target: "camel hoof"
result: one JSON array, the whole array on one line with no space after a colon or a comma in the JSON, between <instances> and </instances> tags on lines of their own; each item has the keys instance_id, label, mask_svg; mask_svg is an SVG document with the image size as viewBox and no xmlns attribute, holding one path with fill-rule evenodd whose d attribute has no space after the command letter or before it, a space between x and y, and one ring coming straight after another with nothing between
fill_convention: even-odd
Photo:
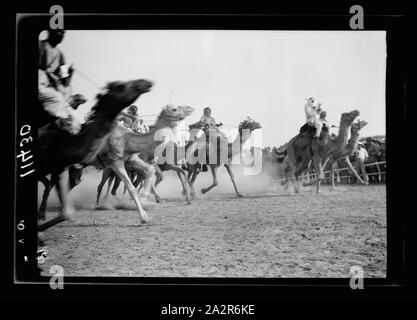
<instances>
[{"instance_id":1,"label":"camel hoof","mask_svg":"<svg viewBox=\"0 0 417 320\"><path fill-rule=\"evenodd\" d=\"M207 192L206 189L202 188L204 189L201 189L201 192L204 194Z\"/></svg>"},{"instance_id":2,"label":"camel hoof","mask_svg":"<svg viewBox=\"0 0 417 320\"><path fill-rule=\"evenodd\" d=\"M146 214L144 214L141 218L141 224L146 224L150 222L151 221L150 217Z\"/></svg>"},{"instance_id":3,"label":"camel hoof","mask_svg":"<svg viewBox=\"0 0 417 320\"><path fill-rule=\"evenodd\" d=\"M45 246L45 242L44 244L45 238L43 232L38 232L38 246Z\"/></svg>"},{"instance_id":4,"label":"camel hoof","mask_svg":"<svg viewBox=\"0 0 417 320\"><path fill-rule=\"evenodd\" d=\"M156 199L156 203L160 204L164 202L163 201L162 199Z\"/></svg>"},{"instance_id":5,"label":"camel hoof","mask_svg":"<svg viewBox=\"0 0 417 320\"><path fill-rule=\"evenodd\" d=\"M239 192L235 194L238 196L236 197L244 197L244 195Z\"/></svg>"}]
</instances>

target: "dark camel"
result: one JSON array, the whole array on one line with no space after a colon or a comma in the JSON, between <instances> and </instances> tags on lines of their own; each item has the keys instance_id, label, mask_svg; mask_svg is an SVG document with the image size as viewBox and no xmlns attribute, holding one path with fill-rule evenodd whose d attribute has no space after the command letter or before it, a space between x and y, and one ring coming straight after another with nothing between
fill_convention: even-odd
<instances>
[{"instance_id":1,"label":"dark camel","mask_svg":"<svg viewBox=\"0 0 417 320\"><path fill-rule=\"evenodd\" d=\"M262 128L260 124L253 120L249 119L240 123L239 128L239 134L232 143L227 143L221 135L220 136L216 135L202 136L197 143L192 143L190 147L187 150L187 160L195 158L191 156L197 151L200 155L205 148L205 163L210 167L213 178L213 183L208 187L201 190L203 194L208 192L216 186L218 185L217 176L217 170L223 163L230 177L236 193L237 197L244 197L238 190L231 167L230 167L232 159L235 155L241 152L242 145L250 138L249 134L243 134L243 130L249 130L250 134L252 131ZM188 161L188 176L191 192L191 197L194 198L195 196L194 184L200 171L199 169L200 163L197 162L193 164ZM227 157L226 161L222 161L221 156L221 145L227 145ZM214 149L216 162L214 163L210 163L210 153L212 153L212 148L216 143L218 147Z\"/></svg>"},{"instance_id":2,"label":"dark camel","mask_svg":"<svg viewBox=\"0 0 417 320\"><path fill-rule=\"evenodd\" d=\"M324 178L322 161L326 161L332 154L338 154L343 153L348 142L348 135L349 129L355 119L360 115L359 111L355 110L347 113L343 113L341 117L338 136L332 138L328 130L323 129L319 139L312 138L315 129L308 127L307 133L301 133L293 138L289 141L285 150L281 152L276 151L276 155L279 157L278 162L284 163L287 178L292 182L295 187L295 192L299 193L299 177L308 167L311 160L317 173L318 178L304 185L310 185L316 183L316 191L319 192L321 182Z\"/></svg>"},{"instance_id":3,"label":"dark camel","mask_svg":"<svg viewBox=\"0 0 417 320\"><path fill-rule=\"evenodd\" d=\"M64 181L62 174L67 167L73 164L82 163L89 163L93 161L106 143L109 134L115 127L118 114L125 108L133 103L144 93L148 92L152 86L152 82L141 79L123 82L119 81L110 83L106 86L106 90L97 96L97 102L92 109L91 121L76 135L70 135L62 130L58 130L51 124L39 129L39 160L38 177L40 181L46 176L51 174L51 183L57 186L58 195L62 206L62 211L57 217L39 225L37 230L42 231L60 222L64 221L72 216L74 212L72 205L68 202L68 186L66 181Z\"/></svg>"}]
</instances>

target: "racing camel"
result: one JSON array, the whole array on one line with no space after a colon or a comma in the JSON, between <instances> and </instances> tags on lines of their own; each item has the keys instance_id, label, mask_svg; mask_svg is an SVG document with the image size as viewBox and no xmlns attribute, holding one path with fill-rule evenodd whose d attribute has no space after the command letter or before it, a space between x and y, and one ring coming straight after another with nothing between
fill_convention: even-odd
<instances>
[{"instance_id":1,"label":"racing camel","mask_svg":"<svg viewBox=\"0 0 417 320\"><path fill-rule=\"evenodd\" d=\"M68 200L68 186L62 174L67 167L73 164L82 163L89 163L93 161L101 150L105 145L109 135L117 124L117 116L122 110L133 103L144 93L149 92L153 84L149 80L140 79L122 82L122 81L112 82L108 84L103 92L97 95L97 101L95 105L92 109L91 120L77 135L70 135L66 132L57 129L53 123L40 128L38 133L39 137L39 157L38 178L40 181L46 176L51 174L51 184L57 186L58 195L62 206L62 212L56 217L48 221L38 225L38 230L42 231L71 217L74 213L74 209ZM142 219L143 222L148 219Z\"/></svg>"},{"instance_id":2,"label":"racing camel","mask_svg":"<svg viewBox=\"0 0 417 320\"><path fill-rule=\"evenodd\" d=\"M299 194L299 177L303 171L307 169L311 160L317 173L317 178L305 185L310 185L316 183L316 191L319 193L321 181L324 179L323 169L324 167L322 161L326 161L332 154L343 154L348 141L348 137L349 129L353 122L361 113L357 110L341 114L338 136L331 137L328 127L324 127L318 140L313 138L316 129L306 124L301 128L300 133L289 141L285 150L281 152L275 152L278 157L278 162L284 163L287 178L290 180L295 187L295 192Z\"/></svg>"},{"instance_id":3,"label":"racing camel","mask_svg":"<svg viewBox=\"0 0 417 320\"><path fill-rule=\"evenodd\" d=\"M334 171L338 168L338 164L340 160L344 160L350 169L359 181L363 184L368 184L362 180L353 166L350 161L349 157L357 148L359 141L360 134L360 130L367 125L367 121L359 121L352 124L351 129L351 136L346 146L342 149L334 153L330 156L328 160L330 168L330 180L332 184L332 189L336 190L334 179ZM324 163L323 168L327 165Z\"/></svg>"},{"instance_id":4,"label":"racing camel","mask_svg":"<svg viewBox=\"0 0 417 320\"><path fill-rule=\"evenodd\" d=\"M203 135L197 142L192 144L187 150L188 174L188 178L190 186L190 194L193 199L195 196L194 183L200 171L199 169L199 163L190 164L189 159L193 158L192 154L198 153L203 155L205 150L205 161L211 169L213 179L213 183L208 187L201 190L202 194L206 193L218 185L217 176L217 170L220 165L224 165L230 177L236 193L237 197L244 197L238 190L230 165L234 156L240 153L242 145L250 138L250 134L243 134L243 130L247 130L251 133L255 130L260 129L261 125L257 122L251 119L247 119L240 123L238 129L239 133L232 143L227 143L223 136L219 135L209 135L209 137ZM222 161L221 156L221 147L212 148L213 144L227 145L227 158L225 162ZM211 154L213 151L217 154L214 155L217 162L215 163L210 163Z\"/></svg>"},{"instance_id":5,"label":"racing camel","mask_svg":"<svg viewBox=\"0 0 417 320\"><path fill-rule=\"evenodd\" d=\"M104 168L102 179L97 189L97 204L98 206L101 191L105 183L111 176L111 172L114 171L124 183L142 215L145 216L146 214L140 204L137 191L131 180L126 172L126 167L135 170L138 175L144 175L144 180L145 198L150 190L157 196L155 189L155 174L157 170L155 165L149 163L158 160L153 157L161 150L167 147L173 140L175 136L174 130L180 121L191 115L194 110L192 107L186 106L167 105L163 109L156 121L148 133L142 134L137 134L126 128L118 126L110 136L108 142L101 152L99 153L95 162L95 166L99 168ZM181 171L179 174L184 190L186 190L186 198L188 203L190 203L188 195L188 184L185 174Z\"/></svg>"}]
</instances>

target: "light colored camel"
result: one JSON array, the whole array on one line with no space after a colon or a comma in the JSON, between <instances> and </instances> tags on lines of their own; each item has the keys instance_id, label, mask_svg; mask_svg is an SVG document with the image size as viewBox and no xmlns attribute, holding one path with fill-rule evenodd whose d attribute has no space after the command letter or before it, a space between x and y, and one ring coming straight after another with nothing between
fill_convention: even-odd
<instances>
[{"instance_id":1,"label":"light colored camel","mask_svg":"<svg viewBox=\"0 0 417 320\"><path fill-rule=\"evenodd\" d=\"M134 200L143 223L149 220L149 219L139 200L138 192L132 183L126 171L127 166L145 175L144 186L145 192L144 196L146 197L150 191L154 192L155 188L155 166L149 162L154 161L156 149L172 141L174 133L173 130L178 124L178 122L184 119L192 113L194 109L188 106L182 106L166 105L159 115L157 121L148 133L142 134L135 133L119 125L112 133L103 149L97 156L97 160L93 164L99 168L111 168L121 179L127 187L130 194ZM101 192L102 187L107 179L105 175L97 190ZM184 188L188 189L185 184ZM99 200L99 193L97 197Z\"/></svg>"},{"instance_id":2,"label":"light colored camel","mask_svg":"<svg viewBox=\"0 0 417 320\"><path fill-rule=\"evenodd\" d=\"M351 136L346 146L342 149L332 154L331 155L328 160L330 165L330 180L332 184L332 189L336 190L334 179L334 173L338 166L338 161L343 159L356 177L362 184L368 184L362 180L353 166L350 161L349 156L356 150L359 140L360 134L360 130L367 125L367 121L360 121L352 124L351 127ZM326 163L322 166L325 167Z\"/></svg>"},{"instance_id":3,"label":"light colored camel","mask_svg":"<svg viewBox=\"0 0 417 320\"><path fill-rule=\"evenodd\" d=\"M186 141L186 146L180 146L175 142L172 141L168 144L166 144L166 149L172 148L174 156L171 164L169 160L164 162L162 160L160 164L155 164L156 172L156 181L151 191L154 195L156 202L161 204L162 199L156 191L156 187L163 179L162 172L171 170L176 172L182 185L183 192L182 192L185 197L187 204L191 203L189 195L189 186L187 176L187 172L180 163L186 160L186 153L189 147L198 142L193 141ZM106 181L108 181L108 186L105 198L105 202L107 199L111 189L111 194L115 196L121 180L117 175L116 176L110 167L103 172L103 176L100 184L98 187L98 195L96 205L99 206L99 195ZM141 170L136 172L134 168L130 168L127 164L126 169L133 184L137 188L143 186L143 182L145 178L144 174ZM114 181L113 188L110 187ZM127 190L126 185L124 192Z\"/></svg>"},{"instance_id":4,"label":"light colored camel","mask_svg":"<svg viewBox=\"0 0 417 320\"><path fill-rule=\"evenodd\" d=\"M125 108L130 105L138 99L140 95L149 91L152 86L152 82L141 79L123 82L119 81L109 83L106 87L105 91L98 95L96 104L92 109L91 121L76 135L71 135L61 130L54 129L54 124L48 125L39 129L38 133L39 159L38 178L41 182L47 175L51 174L51 184L57 186L58 195L62 206L62 211L57 217L38 225L38 230L42 231L54 225L67 219L73 215L74 209L68 200L68 186L66 181L64 181L62 173L68 166L78 163L88 163L93 161L106 143L108 136L116 125L118 114Z\"/></svg>"}]
</instances>

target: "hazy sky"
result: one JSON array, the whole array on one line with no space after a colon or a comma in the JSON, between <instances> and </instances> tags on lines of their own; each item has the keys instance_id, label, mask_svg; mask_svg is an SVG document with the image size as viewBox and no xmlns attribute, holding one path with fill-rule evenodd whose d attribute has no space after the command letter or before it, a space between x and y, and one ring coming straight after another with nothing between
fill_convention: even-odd
<instances>
[{"instance_id":1,"label":"hazy sky","mask_svg":"<svg viewBox=\"0 0 417 320\"><path fill-rule=\"evenodd\" d=\"M214 118L219 122L236 126L248 115L263 125L263 146L279 146L298 133L298 129L305 122L304 109L305 98L312 96L319 97L331 123L338 125L341 112L356 109L361 111L361 119L370 122L362 131L362 135L385 134L385 96L386 50L385 32L381 31L168 31L151 30L147 31L74 31L68 30L61 46L67 61L102 86L108 81L141 78L153 80L155 85L152 91L144 95L138 100L139 112L143 115L159 113L162 107L171 99L172 103L189 105L197 109L188 122L195 122L202 114L203 107L211 105ZM73 80L73 93L83 93L90 100L81 110L87 110L94 103L93 99L98 89L79 74L75 73ZM147 118L151 124L154 118Z\"/></svg>"}]
</instances>

